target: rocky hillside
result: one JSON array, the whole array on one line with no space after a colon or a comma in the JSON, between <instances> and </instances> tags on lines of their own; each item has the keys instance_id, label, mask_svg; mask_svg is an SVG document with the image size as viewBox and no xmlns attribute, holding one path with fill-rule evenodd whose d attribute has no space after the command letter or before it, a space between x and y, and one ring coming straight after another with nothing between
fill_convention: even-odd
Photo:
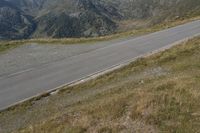
<instances>
[{"instance_id":1,"label":"rocky hillside","mask_svg":"<svg viewBox=\"0 0 200 133\"><path fill-rule=\"evenodd\" d=\"M200 14L200 0L0 0L0 37L6 39L13 39L43 37L54 37L58 38L63 37L80 37L97 36L109 34L117 32L119 26L119 22L129 20L150 20L151 24L159 23L165 20L172 19L179 17L184 17L190 15L196 15Z\"/></svg>"},{"instance_id":2,"label":"rocky hillside","mask_svg":"<svg viewBox=\"0 0 200 133\"><path fill-rule=\"evenodd\" d=\"M32 16L27 15L13 4L10 3L3 0L0 0L0 38L3 39L15 39L26 38L30 36L34 31L36 26L32 18Z\"/></svg>"}]
</instances>

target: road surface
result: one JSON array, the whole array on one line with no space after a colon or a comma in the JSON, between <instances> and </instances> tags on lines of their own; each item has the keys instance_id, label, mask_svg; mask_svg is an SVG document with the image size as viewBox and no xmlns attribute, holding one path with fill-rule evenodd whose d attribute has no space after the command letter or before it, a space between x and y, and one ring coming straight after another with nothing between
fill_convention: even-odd
<instances>
[{"instance_id":1,"label":"road surface","mask_svg":"<svg viewBox=\"0 0 200 133\"><path fill-rule=\"evenodd\" d=\"M196 36L200 33L200 20L196 21L165 30L153 33L132 39L125 41L106 46L92 51L53 62L39 66L34 67L23 70L12 74L6 75L0 77L0 109L4 109L7 107L20 101L34 96L50 90L62 85L82 78L99 71L105 70L113 66L132 59L141 55L160 49L178 41L188 38Z\"/></svg>"}]
</instances>

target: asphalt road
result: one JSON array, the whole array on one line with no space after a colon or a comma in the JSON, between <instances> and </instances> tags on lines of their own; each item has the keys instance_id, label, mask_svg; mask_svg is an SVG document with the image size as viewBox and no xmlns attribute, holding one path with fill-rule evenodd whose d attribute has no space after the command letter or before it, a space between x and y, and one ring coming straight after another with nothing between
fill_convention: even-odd
<instances>
[{"instance_id":1,"label":"asphalt road","mask_svg":"<svg viewBox=\"0 0 200 133\"><path fill-rule=\"evenodd\" d=\"M165 30L146 35L125 41L94 50L86 53L67 58L53 62L43 65L31 68L15 73L9 75L5 75L0 78L0 109L3 109L22 100L50 90L57 87L62 85L82 78L99 71L105 70L113 66L121 63L125 61L131 60L134 58L156 50L160 49L178 41L191 37L196 36L200 33L200 20L192 22L186 24Z\"/></svg>"}]
</instances>

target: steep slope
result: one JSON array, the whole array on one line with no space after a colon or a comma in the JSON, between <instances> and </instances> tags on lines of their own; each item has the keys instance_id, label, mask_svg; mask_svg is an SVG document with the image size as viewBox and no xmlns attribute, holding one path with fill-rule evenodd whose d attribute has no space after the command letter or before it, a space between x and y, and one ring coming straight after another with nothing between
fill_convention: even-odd
<instances>
[{"instance_id":1,"label":"steep slope","mask_svg":"<svg viewBox=\"0 0 200 133\"><path fill-rule=\"evenodd\" d=\"M121 16L116 13L110 12L106 11L104 7L99 4L98 1L93 2L89 0L56 0L58 1L52 0L38 0L40 1L34 0L9 0L9 2L14 3L19 8L25 12L30 15L31 14L34 18L35 16L35 21L37 24L37 28L34 33L31 37L71 37L92 36L96 36L109 34L113 33L116 28L116 26L115 22L111 19L109 17L113 15L116 16ZM111 5L109 7L113 8Z\"/></svg>"},{"instance_id":2,"label":"steep slope","mask_svg":"<svg viewBox=\"0 0 200 133\"><path fill-rule=\"evenodd\" d=\"M0 3L0 38L3 39L16 39L27 38L34 30L34 26L35 28L34 22L33 22L31 17L26 15L19 9L12 4L7 2L8 1L1 0Z\"/></svg>"},{"instance_id":3,"label":"steep slope","mask_svg":"<svg viewBox=\"0 0 200 133\"><path fill-rule=\"evenodd\" d=\"M84 0L59 0L55 1L51 0L43 0L42 7L40 4L41 9L36 20L38 26L35 32L32 37L66 37L97 36L110 34L118 31L117 25L119 21L126 20L144 20L148 19L152 22L149 24L156 24L166 20L176 19L178 17L184 17L188 15L194 14L200 14L200 0L146 0Z\"/></svg>"},{"instance_id":4,"label":"steep slope","mask_svg":"<svg viewBox=\"0 0 200 133\"><path fill-rule=\"evenodd\" d=\"M59 6L54 7L54 2L50 2L52 0L47 0L39 14L39 17L36 18L36 22L38 23L38 26L36 31L33 36L34 37L70 37L91 36L96 36L108 34L113 33L116 26L112 19L108 18L110 17L104 14L109 14L108 12L104 10L104 7L101 7L98 2L92 2L88 0L60 0L59 4L56 4ZM54 10L52 11L48 11L53 8ZM51 3L51 5L47 4ZM65 2L60 2L63 1Z\"/></svg>"},{"instance_id":5,"label":"steep slope","mask_svg":"<svg viewBox=\"0 0 200 133\"><path fill-rule=\"evenodd\" d=\"M46 0L6 0L11 3L23 11L32 16L37 16L38 12L39 10L40 12L40 8L41 10L44 3Z\"/></svg>"},{"instance_id":6,"label":"steep slope","mask_svg":"<svg viewBox=\"0 0 200 133\"><path fill-rule=\"evenodd\" d=\"M189 17L193 16L200 15L200 0L6 0L0 0L3 4L1 4L1 9L0 16L1 14L0 28L1 26L0 35L2 37L11 39L22 38L30 38L53 37L57 38L64 37L79 37L98 36L110 34L117 32L121 27L123 30L123 26L119 27L121 22L129 20L129 21L148 20L148 24L146 26L163 22L163 21L175 19L185 17ZM15 32L19 33L18 34L11 32L8 34L4 34L6 28L9 32L11 27L11 29L15 29L16 25L18 25L15 21L19 21L18 20L22 21ZM15 19L14 23L10 23L9 26L5 26L6 21L13 22L10 19L9 13L12 14L11 12L15 12L17 14L11 19ZM23 32L25 28L29 32L21 33L21 29ZM11 7L9 5L15 5L15 8ZM7 4L6 9L5 6L5 1ZM126 24L131 25L131 22ZM36 29L34 26L36 23ZM134 25L137 27L137 24Z\"/></svg>"},{"instance_id":7,"label":"steep slope","mask_svg":"<svg viewBox=\"0 0 200 133\"><path fill-rule=\"evenodd\" d=\"M192 12L196 14L200 14L200 0L99 0L104 6L109 5L115 5L115 6L120 12L124 17L124 19L144 19L151 18L153 19L157 18L161 18L161 20L163 20L167 18L170 18L178 16L180 17L189 14L193 13ZM92 0L94 1L96 0Z\"/></svg>"}]
</instances>

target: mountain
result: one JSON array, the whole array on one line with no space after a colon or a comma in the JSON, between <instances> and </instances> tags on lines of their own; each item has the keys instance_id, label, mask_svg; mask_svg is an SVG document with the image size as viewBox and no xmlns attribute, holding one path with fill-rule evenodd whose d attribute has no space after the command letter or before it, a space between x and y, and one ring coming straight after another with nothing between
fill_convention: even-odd
<instances>
[{"instance_id":1,"label":"mountain","mask_svg":"<svg viewBox=\"0 0 200 133\"><path fill-rule=\"evenodd\" d=\"M159 23L166 20L173 19L177 17L182 17L190 15L200 15L200 0L0 0L0 38L9 39L33 38L50 37L58 38L63 37L80 37L99 36L104 35L111 34L118 31L120 24L120 22L130 20L134 21L137 20L149 20L153 24Z\"/></svg>"},{"instance_id":2,"label":"mountain","mask_svg":"<svg viewBox=\"0 0 200 133\"><path fill-rule=\"evenodd\" d=\"M152 20L155 19L162 21L166 19L169 19L177 16L181 17L191 13L193 12L200 15L200 0L98 0L106 6L107 5L115 5L115 6L120 13L121 14L123 15L124 19L146 19L151 18Z\"/></svg>"},{"instance_id":3,"label":"mountain","mask_svg":"<svg viewBox=\"0 0 200 133\"><path fill-rule=\"evenodd\" d=\"M64 2L60 2L59 6L54 7L54 5L56 5L55 1L49 2L52 0L47 0L36 19L38 26L33 36L36 37L49 37L47 36L56 37L71 37L92 36L96 36L108 34L113 33L115 28L116 28L115 22L109 18L109 12L104 9L98 2L92 2L88 0L64 0ZM54 9L53 11L50 9ZM52 4L47 4L50 3Z\"/></svg>"},{"instance_id":4,"label":"mountain","mask_svg":"<svg viewBox=\"0 0 200 133\"><path fill-rule=\"evenodd\" d=\"M92 2L89 0L48 0L8 0L8 2L12 3L28 15L34 17L34 21L37 26L31 37L71 37L92 36L96 36L109 34L113 33L116 28L115 22L109 18L113 13L108 11L96 1L97 2Z\"/></svg>"},{"instance_id":5,"label":"mountain","mask_svg":"<svg viewBox=\"0 0 200 133\"><path fill-rule=\"evenodd\" d=\"M0 38L3 39L18 39L25 38L29 37L31 33L35 30L34 28L36 27L32 17L27 15L13 4L3 0L1 0L0 3Z\"/></svg>"}]
</instances>

